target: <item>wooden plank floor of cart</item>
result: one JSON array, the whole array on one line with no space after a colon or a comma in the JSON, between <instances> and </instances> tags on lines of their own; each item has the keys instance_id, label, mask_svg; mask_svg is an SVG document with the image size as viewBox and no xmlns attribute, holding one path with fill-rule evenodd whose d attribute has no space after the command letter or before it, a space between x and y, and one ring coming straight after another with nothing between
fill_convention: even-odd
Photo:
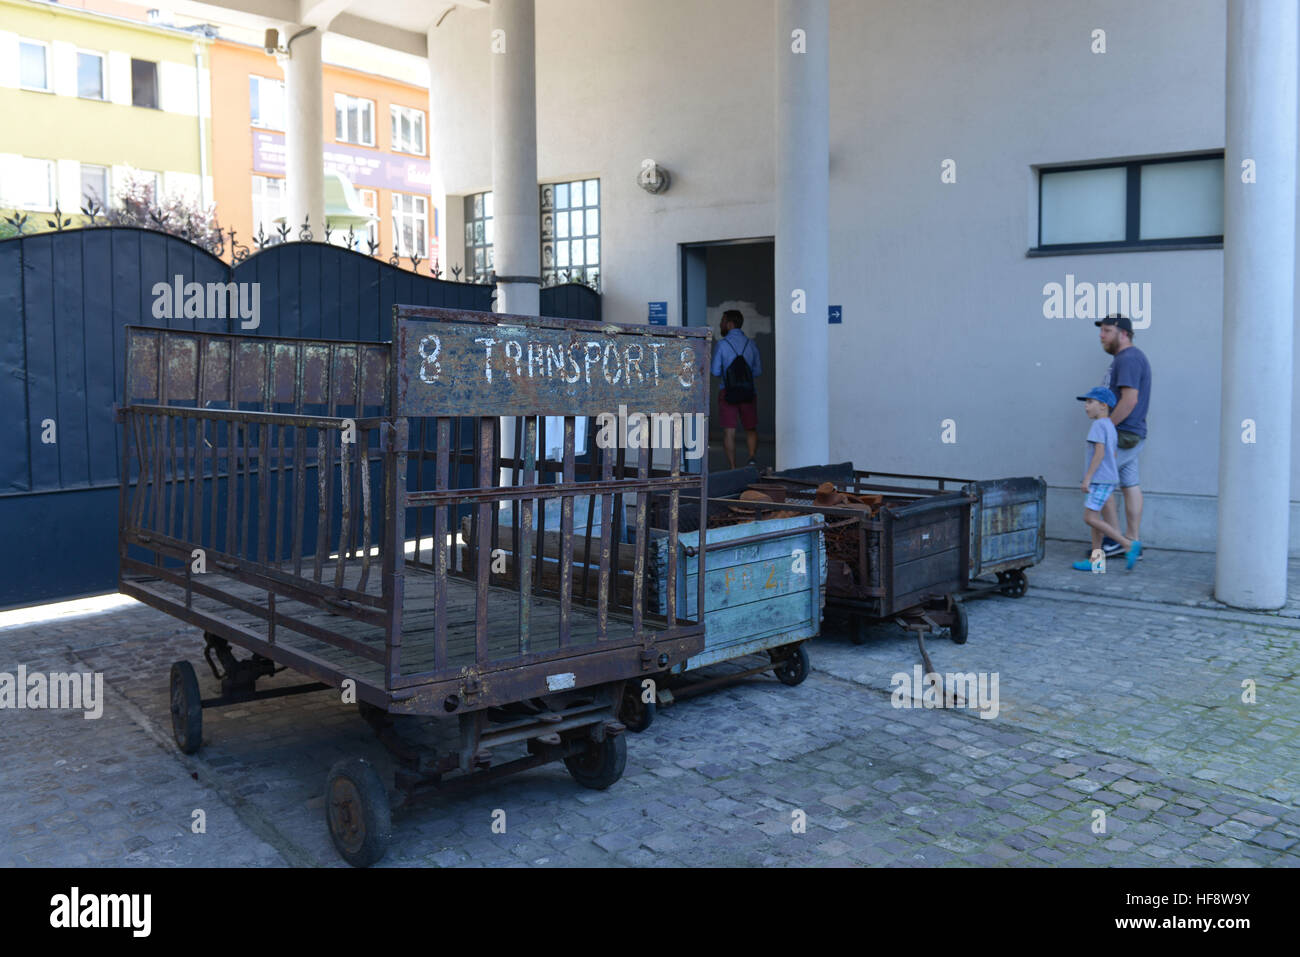
<instances>
[{"instance_id":1,"label":"wooden plank floor of cart","mask_svg":"<svg viewBox=\"0 0 1300 957\"><path fill-rule=\"evenodd\" d=\"M382 651L384 647L383 629L280 596L277 600L276 645L309 654L335 667L340 674L380 688L384 687L384 665L294 631L279 618L285 615L338 633ZM433 671L435 579L433 572L408 563L405 569L405 599L400 662L403 675ZM455 670L475 662L476 613L474 583L449 577L447 581L447 668ZM488 587L488 655L494 662L519 656L519 594L511 588ZM530 653L554 652L559 649L559 601L534 596L531 604ZM266 620L216 599L194 593L191 607L265 637ZM570 647L588 646L597 642L597 610L574 603L570 613ZM266 590L213 573L206 578L224 590L245 601L266 608ZM183 607L185 598L183 587L160 579L133 579ZM623 641L633 638L631 622L611 612L608 618L608 640ZM333 562L323 562L321 580L333 582ZM378 595L377 576L373 572L366 591ZM652 620L643 622L646 630L661 630ZM347 573L351 579L356 562L351 561ZM347 584L356 588L355 578Z\"/></svg>"}]
</instances>

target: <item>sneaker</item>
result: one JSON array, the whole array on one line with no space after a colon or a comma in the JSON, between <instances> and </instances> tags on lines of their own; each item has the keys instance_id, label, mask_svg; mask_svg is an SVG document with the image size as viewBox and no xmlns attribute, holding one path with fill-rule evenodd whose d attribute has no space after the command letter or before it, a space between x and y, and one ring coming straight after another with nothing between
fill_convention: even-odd
<instances>
[{"instance_id":1,"label":"sneaker","mask_svg":"<svg viewBox=\"0 0 1300 957\"><path fill-rule=\"evenodd\" d=\"M1073 569L1087 572L1091 572L1092 568L1092 563L1089 561L1076 561L1072 563Z\"/></svg>"},{"instance_id":2,"label":"sneaker","mask_svg":"<svg viewBox=\"0 0 1300 957\"><path fill-rule=\"evenodd\" d=\"M1104 537L1102 545L1103 551L1109 558L1124 553L1124 548L1120 543L1108 537Z\"/></svg>"},{"instance_id":3,"label":"sneaker","mask_svg":"<svg viewBox=\"0 0 1300 957\"><path fill-rule=\"evenodd\" d=\"M752 467L758 468L759 464L756 459L752 458L747 461L747 466Z\"/></svg>"},{"instance_id":4,"label":"sneaker","mask_svg":"<svg viewBox=\"0 0 1300 957\"><path fill-rule=\"evenodd\" d=\"M1134 567L1142 552L1142 543L1137 540L1133 540L1130 548L1126 556L1126 569L1130 570Z\"/></svg>"}]
</instances>

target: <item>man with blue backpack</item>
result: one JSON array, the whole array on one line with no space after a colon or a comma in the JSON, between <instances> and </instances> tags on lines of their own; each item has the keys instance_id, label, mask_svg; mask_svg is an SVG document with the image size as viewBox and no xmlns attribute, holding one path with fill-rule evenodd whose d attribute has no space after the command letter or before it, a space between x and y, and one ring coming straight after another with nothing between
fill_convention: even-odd
<instances>
[{"instance_id":1,"label":"man with blue backpack","mask_svg":"<svg viewBox=\"0 0 1300 957\"><path fill-rule=\"evenodd\" d=\"M712 375L723 379L723 387L719 394L718 408L724 435L724 449L730 468L735 468L735 430L742 425L745 430L749 455L748 465L757 465L756 458L758 440L755 378L761 374L761 362L757 346L742 331L743 315L738 309L725 311L721 320L722 338L715 348L711 367Z\"/></svg>"}]
</instances>

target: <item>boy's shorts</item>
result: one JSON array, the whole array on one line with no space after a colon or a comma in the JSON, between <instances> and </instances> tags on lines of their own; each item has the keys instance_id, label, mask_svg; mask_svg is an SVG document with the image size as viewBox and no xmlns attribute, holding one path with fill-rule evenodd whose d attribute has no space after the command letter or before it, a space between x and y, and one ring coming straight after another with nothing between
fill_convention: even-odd
<instances>
[{"instance_id":1,"label":"boy's shorts","mask_svg":"<svg viewBox=\"0 0 1300 957\"><path fill-rule=\"evenodd\" d=\"M1087 510L1100 511L1114 490L1115 485L1111 483L1094 483L1090 484L1085 506Z\"/></svg>"}]
</instances>

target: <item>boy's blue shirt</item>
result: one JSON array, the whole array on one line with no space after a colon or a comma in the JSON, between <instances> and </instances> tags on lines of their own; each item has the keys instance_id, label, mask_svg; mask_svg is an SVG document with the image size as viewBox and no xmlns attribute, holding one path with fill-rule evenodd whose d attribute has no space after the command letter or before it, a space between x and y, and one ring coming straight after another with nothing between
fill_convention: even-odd
<instances>
[{"instance_id":1,"label":"boy's blue shirt","mask_svg":"<svg viewBox=\"0 0 1300 957\"><path fill-rule=\"evenodd\" d=\"M1086 475L1094 454L1093 443L1101 443L1105 450L1102 460L1091 479L1091 483L1110 484L1117 484L1119 479L1116 459L1117 441L1117 430L1109 418L1093 419L1087 438L1088 444L1084 462L1083 476Z\"/></svg>"}]
</instances>

